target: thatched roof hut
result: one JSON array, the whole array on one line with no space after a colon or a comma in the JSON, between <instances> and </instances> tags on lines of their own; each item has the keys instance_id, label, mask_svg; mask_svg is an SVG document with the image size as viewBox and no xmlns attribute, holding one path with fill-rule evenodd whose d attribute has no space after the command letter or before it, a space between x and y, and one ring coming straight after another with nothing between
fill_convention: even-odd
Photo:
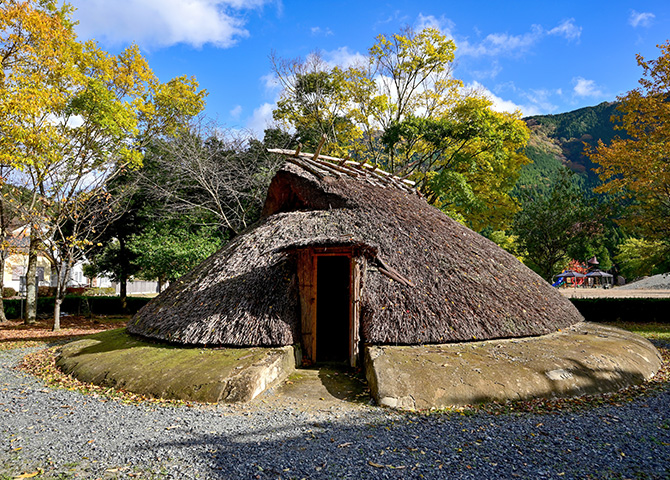
<instances>
[{"instance_id":1,"label":"thatched roof hut","mask_svg":"<svg viewBox=\"0 0 670 480\"><path fill-rule=\"evenodd\" d=\"M382 344L425 344L540 335L573 325L583 319L570 302L544 280L492 242L456 222L428 204L407 182L353 162L326 163L303 155L291 158L272 180L261 221L190 272L145 306L128 324L129 332L148 337L187 344L239 346L301 345L305 361L347 359L355 365L361 343Z\"/></svg>"}]
</instances>

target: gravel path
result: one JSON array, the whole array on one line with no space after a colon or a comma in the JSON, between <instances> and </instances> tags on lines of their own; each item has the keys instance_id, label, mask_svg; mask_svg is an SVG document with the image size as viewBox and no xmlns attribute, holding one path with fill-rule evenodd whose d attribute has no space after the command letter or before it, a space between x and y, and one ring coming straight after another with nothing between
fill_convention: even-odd
<instances>
[{"instance_id":1,"label":"gravel path","mask_svg":"<svg viewBox=\"0 0 670 480\"><path fill-rule=\"evenodd\" d=\"M670 273L666 273L664 274L660 274L648 277L632 283L623 286L618 288L625 289L631 289L666 290L670 290Z\"/></svg>"},{"instance_id":2,"label":"gravel path","mask_svg":"<svg viewBox=\"0 0 670 480\"><path fill-rule=\"evenodd\" d=\"M536 415L411 415L374 407L351 404L304 410L271 408L260 402L244 407L219 406L173 407L121 404L68 391L46 388L41 382L12 368L28 350L0 351L0 479L44 469L39 478L158 478L264 479L315 478L408 478L489 479L522 478L631 478L670 479L670 391L616 407L608 406L575 413Z\"/></svg>"}]
</instances>

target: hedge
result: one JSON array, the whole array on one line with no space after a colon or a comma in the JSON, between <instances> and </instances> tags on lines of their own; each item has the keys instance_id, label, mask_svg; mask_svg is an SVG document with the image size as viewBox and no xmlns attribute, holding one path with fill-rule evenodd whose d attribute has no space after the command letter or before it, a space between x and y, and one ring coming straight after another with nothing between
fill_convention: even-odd
<instances>
[{"instance_id":1,"label":"hedge","mask_svg":"<svg viewBox=\"0 0 670 480\"><path fill-rule=\"evenodd\" d=\"M64 297L61 307L62 314L101 315L114 315L123 314L120 298L117 296L98 296L94 297L84 296L75 296L73 295ZM22 299L3 299L6 318L11 319L20 318ZM38 297L37 304L37 314L52 314L54 307L54 297ZM127 301L128 311L125 313L134 314L151 299L144 297L127 297Z\"/></svg>"},{"instance_id":2,"label":"hedge","mask_svg":"<svg viewBox=\"0 0 670 480\"><path fill-rule=\"evenodd\" d=\"M670 324L670 298L572 298L571 300L575 306L585 318L587 321L596 322L612 322L617 321L637 323L654 322Z\"/></svg>"},{"instance_id":3,"label":"hedge","mask_svg":"<svg viewBox=\"0 0 670 480\"><path fill-rule=\"evenodd\" d=\"M573 303L587 321L598 322L609 322L618 321L642 323L647 322L670 323L670 298L571 298ZM71 314L117 315L122 313L120 298L116 296L66 296L63 301L60 312ZM4 299L5 316L10 319L19 318L21 310L20 299ZM54 297L40 297L37 303L38 314L49 314L53 312L54 304ZM151 299L144 297L127 297L128 313L134 314Z\"/></svg>"}]
</instances>

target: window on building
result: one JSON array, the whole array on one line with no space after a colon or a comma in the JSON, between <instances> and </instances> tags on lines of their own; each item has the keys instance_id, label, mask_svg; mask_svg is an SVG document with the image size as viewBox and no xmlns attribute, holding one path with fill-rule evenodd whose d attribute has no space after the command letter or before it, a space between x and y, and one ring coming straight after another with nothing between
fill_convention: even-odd
<instances>
[{"instance_id":1,"label":"window on building","mask_svg":"<svg viewBox=\"0 0 670 480\"><path fill-rule=\"evenodd\" d=\"M25 275L25 267L23 266L13 266L12 269L12 281L19 281L21 276Z\"/></svg>"},{"instance_id":2,"label":"window on building","mask_svg":"<svg viewBox=\"0 0 670 480\"><path fill-rule=\"evenodd\" d=\"M39 281L41 282L44 281L45 271L45 267L37 267L36 277L37 275Z\"/></svg>"}]
</instances>

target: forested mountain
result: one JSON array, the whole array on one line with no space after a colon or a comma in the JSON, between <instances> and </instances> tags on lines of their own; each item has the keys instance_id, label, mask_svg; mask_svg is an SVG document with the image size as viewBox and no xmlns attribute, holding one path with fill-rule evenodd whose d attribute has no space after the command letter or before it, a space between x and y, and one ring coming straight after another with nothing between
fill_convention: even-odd
<instances>
[{"instance_id":1,"label":"forested mountain","mask_svg":"<svg viewBox=\"0 0 670 480\"><path fill-rule=\"evenodd\" d=\"M595 166L584 153L584 143L595 147L599 139L608 144L616 136L625 136L625 132L616 129L610 118L618 114L616 102L605 102L596 106L583 108L563 114L531 116L524 119L531 131L531 137L526 152L533 163L523 168L519 185L522 189L524 185L542 185L548 183L563 164L584 179L582 186L590 191L598 182L598 177L593 170Z\"/></svg>"}]
</instances>

